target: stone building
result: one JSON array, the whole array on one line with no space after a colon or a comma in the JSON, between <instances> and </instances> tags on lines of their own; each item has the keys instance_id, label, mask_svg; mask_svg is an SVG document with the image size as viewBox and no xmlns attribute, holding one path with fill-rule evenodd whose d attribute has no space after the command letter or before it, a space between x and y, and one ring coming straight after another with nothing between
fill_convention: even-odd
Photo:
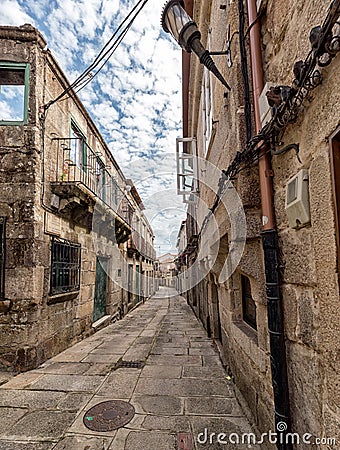
<instances>
[{"instance_id":1,"label":"stone building","mask_svg":"<svg viewBox=\"0 0 340 450\"><path fill-rule=\"evenodd\" d=\"M204 48L214 52L229 49L226 55L211 56L231 87L230 92L201 64L195 54L183 53L183 137L196 142L198 159L198 185L196 202L189 203L185 236L187 247L181 250L177 262L185 271L196 264L205 275L184 286L188 301L210 334L215 338L223 360L248 406L255 424L261 432L274 431L280 421L301 435L308 433L320 438L335 438L340 442L340 400L339 217L340 125L339 121L340 79L339 36L339 1L303 0L299 2L264 0L225 1L185 0L183 6L199 27ZM222 201L226 191L218 190L218 182L223 176L222 187L231 179L242 202L247 228L242 256L229 277L222 276L236 241L229 218L231 205ZM215 219L218 239L208 233L210 219ZM212 188L213 166L225 171L214 179L216 190ZM186 153L194 154L187 143ZM310 448L301 442L298 449ZM314 448L336 448L329 445Z\"/></svg>"},{"instance_id":2,"label":"stone building","mask_svg":"<svg viewBox=\"0 0 340 450\"><path fill-rule=\"evenodd\" d=\"M152 294L154 287L149 278L153 276L153 261L155 257L153 246L153 232L143 212L142 203L132 182L126 179L84 106L71 89L61 102L50 103L70 86L39 31L27 24L21 27L0 26L0 115L0 365L22 371L32 368L109 322L119 319L140 300ZM130 243L139 239L140 232L143 245L138 251L138 268L145 273L146 287L141 288L141 280L136 277L138 269L130 273L129 256ZM127 291L132 276L135 290ZM137 220L141 225L135 229Z\"/></svg>"},{"instance_id":3,"label":"stone building","mask_svg":"<svg viewBox=\"0 0 340 450\"><path fill-rule=\"evenodd\" d=\"M156 290L154 266L156 262L156 253L154 247L154 238L152 229L147 219L143 213L144 206L136 188L130 178L127 182L135 209L135 213L132 219L132 232L127 242L125 259L127 262L127 270L128 276L126 289L128 297L128 304L138 304L139 301L151 296Z\"/></svg>"},{"instance_id":4,"label":"stone building","mask_svg":"<svg viewBox=\"0 0 340 450\"><path fill-rule=\"evenodd\" d=\"M166 253L161 255L157 258L157 276L159 283L163 286L175 287L175 283L176 267L175 260L177 255L170 253Z\"/></svg>"}]
</instances>

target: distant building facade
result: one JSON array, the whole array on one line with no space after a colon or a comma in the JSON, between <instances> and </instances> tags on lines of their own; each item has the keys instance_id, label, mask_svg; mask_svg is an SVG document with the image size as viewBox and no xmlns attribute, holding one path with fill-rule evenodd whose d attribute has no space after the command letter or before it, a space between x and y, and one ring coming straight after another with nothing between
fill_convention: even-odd
<instances>
[{"instance_id":1,"label":"distant building facade","mask_svg":"<svg viewBox=\"0 0 340 450\"><path fill-rule=\"evenodd\" d=\"M49 50L42 35L30 25L19 27L0 27L0 82L1 86L0 151L0 366L23 370L33 368L105 324L120 318L139 302L153 293L153 264L155 257L153 246L153 232L144 214L140 198L132 182L126 179L85 108L72 90L62 100L46 108L47 104L69 87L69 83ZM130 254L131 242L139 240L134 257ZM137 277L138 270L146 276L142 281ZM132 294L127 288L133 285Z\"/></svg>"},{"instance_id":2,"label":"distant building facade","mask_svg":"<svg viewBox=\"0 0 340 450\"><path fill-rule=\"evenodd\" d=\"M255 0L232 2L184 0L186 10L198 24L205 47L212 51L230 48L230 55L213 57L232 88L229 92L201 65L195 55L183 54L183 135L197 142L199 185L196 204L189 204L186 224L182 225L179 233L177 267L184 273L194 265L207 268L205 277L200 281L181 279L181 288L209 334L215 338L224 362L250 408L254 422L261 432L275 431L274 408L277 422L282 407L286 410L282 418L291 423L292 431L340 440L340 359L339 310L340 122L339 110L340 92L339 20L340 9L339 2L300 1L298 5L287 1ZM211 172L206 170L205 161L232 175L232 181L243 204L247 228L244 251L236 269L227 280L221 280L221 273L233 245L233 235L226 205L221 202L213 207L217 197L211 188ZM219 233L218 249L208 247L200 261L200 245L209 243L206 228L202 227L210 207ZM273 353L276 326L281 330L281 316L284 325L283 338L285 350ZM260 157L251 139L262 129L266 147ZM267 208L274 208L274 240L269 243ZM288 377L278 384L274 366ZM284 404L285 382L291 405ZM263 193L269 179L273 187L267 194ZM257 84L259 73L263 74L263 84ZM308 445L302 443L294 448L307 449ZM267 206L264 201L268 194L272 199ZM275 281L269 279L272 270L276 275ZM264 128L273 119L273 128ZM211 235L211 245L216 246L216 242ZM308 63L314 68L308 73ZM210 255L215 255L210 265Z\"/></svg>"},{"instance_id":3,"label":"distant building facade","mask_svg":"<svg viewBox=\"0 0 340 450\"><path fill-rule=\"evenodd\" d=\"M176 268L175 259L177 255L169 253L165 253L157 258L157 277L160 285L164 286L175 287L175 282Z\"/></svg>"}]
</instances>

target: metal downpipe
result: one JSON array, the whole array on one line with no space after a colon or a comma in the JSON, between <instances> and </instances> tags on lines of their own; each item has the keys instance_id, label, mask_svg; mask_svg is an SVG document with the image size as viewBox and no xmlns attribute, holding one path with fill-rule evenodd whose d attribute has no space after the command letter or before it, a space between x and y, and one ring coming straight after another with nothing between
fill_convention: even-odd
<instances>
[{"instance_id":1,"label":"metal downpipe","mask_svg":"<svg viewBox=\"0 0 340 450\"><path fill-rule=\"evenodd\" d=\"M268 324L270 340L270 353L273 391L274 395L275 419L276 432L278 433L276 446L280 450L292 450L292 444L287 442L285 438L291 427L287 368L284 330L283 309L280 288L279 256L278 237L275 220L275 214L273 198L273 190L271 160L265 148L259 160L259 170L263 227L261 235L264 254L264 264L265 268ZM257 17L256 0L247 0L249 25L253 24L250 30L251 63L253 79L253 89L256 131L262 129L258 100L264 86L264 80L262 62L262 53L259 21L254 24Z\"/></svg>"}]
</instances>

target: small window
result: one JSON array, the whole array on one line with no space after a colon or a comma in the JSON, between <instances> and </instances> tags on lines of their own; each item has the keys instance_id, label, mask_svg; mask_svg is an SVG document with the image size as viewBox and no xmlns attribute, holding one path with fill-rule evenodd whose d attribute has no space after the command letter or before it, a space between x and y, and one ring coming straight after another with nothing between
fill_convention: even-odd
<instances>
[{"instance_id":1,"label":"small window","mask_svg":"<svg viewBox=\"0 0 340 450\"><path fill-rule=\"evenodd\" d=\"M60 294L62 293L76 291L80 289L81 248L80 244L74 243L64 239L56 238L52 238L51 259L51 272L50 291L50 295Z\"/></svg>"},{"instance_id":2,"label":"small window","mask_svg":"<svg viewBox=\"0 0 340 450\"><path fill-rule=\"evenodd\" d=\"M27 122L28 98L29 64L9 63L0 62L0 124L5 125L20 125L28 123Z\"/></svg>"},{"instance_id":3,"label":"small window","mask_svg":"<svg viewBox=\"0 0 340 450\"><path fill-rule=\"evenodd\" d=\"M113 210L117 210L118 206L118 186L117 182L114 177L111 177L111 206L115 209Z\"/></svg>"},{"instance_id":4,"label":"small window","mask_svg":"<svg viewBox=\"0 0 340 450\"><path fill-rule=\"evenodd\" d=\"M242 302L243 320L249 325L256 330L257 329L256 314L256 306L255 302L252 297L250 280L247 276L241 275L242 293Z\"/></svg>"},{"instance_id":5,"label":"small window","mask_svg":"<svg viewBox=\"0 0 340 450\"><path fill-rule=\"evenodd\" d=\"M5 267L5 229L6 221L5 217L0 217L0 299L4 299L4 287Z\"/></svg>"},{"instance_id":6,"label":"small window","mask_svg":"<svg viewBox=\"0 0 340 450\"><path fill-rule=\"evenodd\" d=\"M106 171L104 162L98 157L96 159L96 194L104 203L106 200Z\"/></svg>"},{"instance_id":7,"label":"small window","mask_svg":"<svg viewBox=\"0 0 340 450\"><path fill-rule=\"evenodd\" d=\"M337 246L337 269L338 273L339 285L340 287L340 130L339 127L330 139L331 151L331 161L332 177L333 193L334 203L335 223L335 227Z\"/></svg>"},{"instance_id":8,"label":"small window","mask_svg":"<svg viewBox=\"0 0 340 450\"><path fill-rule=\"evenodd\" d=\"M76 125L73 120L71 121L70 144L70 159L74 165L86 171L87 164L86 162L87 156L87 152L86 139L84 135Z\"/></svg>"}]
</instances>

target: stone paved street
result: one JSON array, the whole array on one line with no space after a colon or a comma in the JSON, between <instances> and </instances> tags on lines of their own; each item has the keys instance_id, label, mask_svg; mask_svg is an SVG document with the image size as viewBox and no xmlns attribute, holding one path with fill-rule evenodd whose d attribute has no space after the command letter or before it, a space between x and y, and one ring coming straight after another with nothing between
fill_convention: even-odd
<instances>
[{"instance_id":1,"label":"stone paved street","mask_svg":"<svg viewBox=\"0 0 340 450\"><path fill-rule=\"evenodd\" d=\"M178 448L178 433L192 433L193 449L233 449L260 448L255 446L228 444L198 444L196 437L207 428L210 433L240 433L252 432L235 397L232 385L226 379L226 375L211 341L183 298L175 295L175 290L163 288L153 298L130 313L123 319L98 332L48 361L38 369L18 375L0 387L0 412L1 416L0 439L0 450L169 450ZM110 432L96 432L88 430L83 423L84 414L91 407L103 401L117 399L128 401L134 406L136 413L131 421L124 427ZM122 359L126 361L146 361L143 368L117 368L117 363Z\"/></svg>"}]
</instances>

